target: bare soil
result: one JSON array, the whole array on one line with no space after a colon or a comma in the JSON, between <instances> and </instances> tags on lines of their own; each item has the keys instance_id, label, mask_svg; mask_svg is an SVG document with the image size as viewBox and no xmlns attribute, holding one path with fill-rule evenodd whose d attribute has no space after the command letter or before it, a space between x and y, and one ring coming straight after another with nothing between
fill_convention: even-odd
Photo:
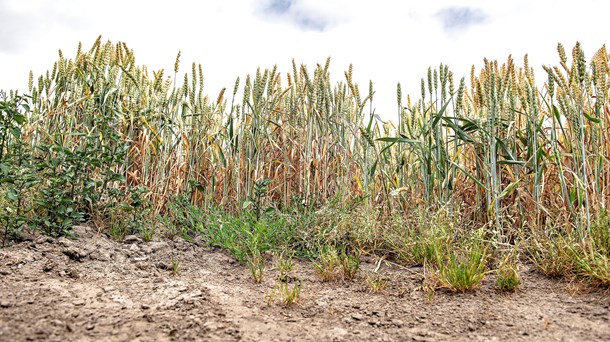
<instances>
[{"instance_id":1,"label":"bare soil","mask_svg":"<svg viewBox=\"0 0 610 342\"><path fill-rule=\"evenodd\" d=\"M472 341L505 340L610 341L610 295L605 291L545 278L526 264L521 271L523 284L519 292L506 294L494 290L493 275L488 275L481 289L461 295L438 290L432 298L422 289L422 268L403 268L383 261L379 269L390 281L386 289L371 294L364 275L377 267L377 259L364 258L361 277L349 282L321 282L311 263L298 261L295 273L302 283L301 298L297 304L290 306L267 302L268 295L276 283L278 273L270 259L262 283L254 283L246 266L237 262L226 253L179 239L144 242L132 235L121 242L111 240L88 227L76 227L76 239L29 235L28 241L0 250L0 341L299 341L303 340L334 341ZM177 275L172 272L172 259L181 266Z\"/></svg>"}]
</instances>

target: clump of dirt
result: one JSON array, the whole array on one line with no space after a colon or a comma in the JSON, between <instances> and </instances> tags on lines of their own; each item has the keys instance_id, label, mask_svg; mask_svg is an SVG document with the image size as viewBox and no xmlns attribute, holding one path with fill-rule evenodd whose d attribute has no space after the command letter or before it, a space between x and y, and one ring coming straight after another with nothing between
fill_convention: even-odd
<instances>
[{"instance_id":1,"label":"clump of dirt","mask_svg":"<svg viewBox=\"0 0 610 342\"><path fill-rule=\"evenodd\" d=\"M610 340L610 297L607 292L576 286L545 278L526 266L521 271L523 286L518 292L509 294L497 293L490 278L478 291L460 294L437 291L432 298L422 288L422 269L400 267L384 262L379 270L389 282L387 287L378 293L370 293L363 276L348 282L322 283L309 262L296 262L295 276L301 281L302 289L298 304L287 306L269 303L268 295L275 285L279 273L269 265L261 283L254 283L247 268L223 252L179 239L144 242L133 235L120 242L112 241L89 227L75 227L77 240L33 235L25 242L0 250L0 341L46 340L50 341L292 341L296 340L353 341L526 340ZM364 258L362 266L363 272L370 272L378 266L377 260Z\"/></svg>"}]
</instances>

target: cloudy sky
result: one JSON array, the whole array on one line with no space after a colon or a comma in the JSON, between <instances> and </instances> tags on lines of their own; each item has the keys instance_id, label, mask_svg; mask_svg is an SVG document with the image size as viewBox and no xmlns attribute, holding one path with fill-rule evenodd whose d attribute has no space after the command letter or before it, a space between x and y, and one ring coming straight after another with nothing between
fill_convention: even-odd
<instances>
[{"instance_id":1,"label":"cloudy sky","mask_svg":"<svg viewBox=\"0 0 610 342\"><path fill-rule=\"evenodd\" d=\"M376 89L374 106L383 118L394 118L396 114L396 83L401 82L404 93L419 94L420 79L426 75L428 67L446 63L456 75L456 83L462 75L468 77L471 64L480 67L484 57L504 61L510 53L519 61L528 52L531 65L557 64L556 46L560 41L569 51L577 40L581 42L588 58L610 38L606 24L610 3L602 0L560 0L556 1L528 0L499 1L435 0L422 1L400 0L221 0L214 1L158 0L140 1L118 0L92 1L60 0L0 0L0 89L26 89L29 70L33 70L36 76L51 68L60 48L68 56L74 56L79 40L87 50L99 35L113 42L124 41L134 50L137 63L146 64L150 70L165 69L171 71L177 52L182 51L182 71L189 71L192 61L203 64L206 92L216 95L222 87L232 88L236 77L254 73L257 67L270 68L276 63L282 73L291 71L291 59L310 65L310 70L331 56L331 76L340 81L351 62L354 66L354 77L364 90L372 79Z\"/></svg>"}]
</instances>

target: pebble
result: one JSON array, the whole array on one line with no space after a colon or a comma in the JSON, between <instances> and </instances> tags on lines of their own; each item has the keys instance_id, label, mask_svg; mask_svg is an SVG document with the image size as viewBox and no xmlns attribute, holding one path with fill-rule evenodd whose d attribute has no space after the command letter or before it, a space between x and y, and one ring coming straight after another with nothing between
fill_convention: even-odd
<instances>
[{"instance_id":1,"label":"pebble","mask_svg":"<svg viewBox=\"0 0 610 342\"><path fill-rule=\"evenodd\" d=\"M148 244L152 252L156 252L160 250L164 249L168 246L166 242L160 241L158 242L152 242Z\"/></svg>"},{"instance_id":2,"label":"pebble","mask_svg":"<svg viewBox=\"0 0 610 342\"><path fill-rule=\"evenodd\" d=\"M48 272L53 270L56 266L57 265L53 262L48 262L47 264L46 262L42 269L43 271L44 272Z\"/></svg>"},{"instance_id":3,"label":"pebble","mask_svg":"<svg viewBox=\"0 0 610 342\"><path fill-rule=\"evenodd\" d=\"M134 235L128 235L124 238L123 242L127 244L136 243L141 243L142 241L138 236Z\"/></svg>"},{"instance_id":4,"label":"pebble","mask_svg":"<svg viewBox=\"0 0 610 342\"><path fill-rule=\"evenodd\" d=\"M57 239L57 243L64 247L68 247L68 246L72 245L72 242L66 238L65 237L61 237Z\"/></svg>"},{"instance_id":5,"label":"pebble","mask_svg":"<svg viewBox=\"0 0 610 342\"><path fill-rule=\"evenodd\" d=\"M80 278L80 274L74 269L69 269L67 270L66 271L66 275L70 277L71 278L76 279Z\"/></svg>"},{"instance_id":6,"label":"pebble","mask_svg":"<svg viewBox=\"0 0 610 342\"><path fill-rule=\"evenodd\" d=\"M89 256L90 259L92 260L96 260L106 262L104 261L109 261L109 258L98 250L94 250Z\"/></svg>"},{"instance_id":7,"label":"pebble","mask_svg":"<svg viewBox=\"0 0 610 342\"><path fill-rule=\"evenodd\" d=\"M0 307L3 308L8 308L12 305L10 303L5 301L1 301L0 303Z\"/></svg>"},{"instance_id":8,"label":"pebble","mask_svg":"<svg viewBox=\"0 0 610 342\"><path fill-rule=\"evenodd\" d=\"M71 259L76 261L80 261L84 257L88 256L88 253L84 252L76 247L72 246L62 249L62 253L66 255Z\"/></svg>"},{"instance_id":9,"label":"pebble","mask_svg":"<svg viewBox=\"0 0 610 342\"><path fill-rule=\"evenodd\" d=\"M73 301L72 300L72 304L75 306L83 306L85 305L85 301L81 299L77 299Z\"/></svg>"},{"instance_id":10,"label":"pebble","mask_svg":"<svg viewBox=\"0 0 610 342\"><path fill-rule=\"evenodd\" d=\"M46 243L50 243L54 241L53 240L51 237L47 236L40 236L33 242L38 245Z\"/></svg>"}]
</instances>

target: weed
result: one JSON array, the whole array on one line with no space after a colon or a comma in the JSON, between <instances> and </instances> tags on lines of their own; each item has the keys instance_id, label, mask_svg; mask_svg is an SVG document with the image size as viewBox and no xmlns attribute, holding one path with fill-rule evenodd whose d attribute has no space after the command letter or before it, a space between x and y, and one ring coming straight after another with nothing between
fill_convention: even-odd
<instances>
[{"instance_id":1,"label":"weed","mask_svg":"<svg viewBox=\"0 0 610 342\"><path fill-rule=\"evenodd\" d=\"M550 229L546 232L536 233L533 237L528 248L530 259L542 273L550 277L554 277L569 276L573 275L576 264L576 260L573 259L576 242L572 237L565 234L562 234Z\"/></svg>"},{"instance_id":2,"label":"weed","mask_svg":"<svg viewBox=\"0 0 610 342\"><path fill-rule=\"evenodd\" d=\"M360 268L360 252L348 253L344 250L343 250L340 257L341 265L343 280L351 280L355 278Z\"/></svg>"},{"instance_id":3,"label":"weed","mask_svg":"<svg viewBox=\"0 0 610 342\"><path fill-rule=\"evenodd\" d=\"M248 268L253 279L256 283L260 283L262 281L265 269L265 263L264 258L259 250L253 250L249 256L248 255L247 264Z\"/></svg>"},{"instance_id":4,"label":"weed","mask_svg":"<svg viewBox=\"0 0 610 342\"><path fill-rule=\"evenodd\" d=\"M595 250L583 250L578 252L574 251L572 252L574 256L577 269L576 268L576 273L586 279L589 279L594 284L606 287L610 287L610 256Z\"/></svg>"},{"instance_id":5,"label":"weed","mask_svg":"<svg viewBox=\"0 0 610 342\"><path fill-rule=\"evenodd\" d=\"M170 259L171 265L171 271L172 275L176 276L180 274L181 270L181 261L172 256Z\"/></svg>"},{"instance_id":6,"label":"weed","mask_svg":"<svg viewBox=\"0 0 610 342\"><path fill-rule=\"evenodd\" d=\"M318 257L318 262L312 262L319 276L323 282L333 281L337 280L340 276L341 260L337 251L335 247L329 246L325 246L320 249L320 253Z\"/></svg>"},{"instance_id":7,"label":"weed","mask_svg":"<svg viewBox=\"0 0 610 342\"><path fill-rule=\"evenodd\" d=\"M454 292L463 292L477 288L480 284L485 274L485 267L487 259L487 251L482 242L478 241L476 237L470 240L461 248L452 250L448 254L437 261L437 266L439 270L438 280L440 285Z\"/></svg>"},{"instance_id":8,"label":"weed","mask_svg":"<svg viewBox=\"0 0 610 342\"><path fill-rule=\"evenodd\" d=\"M281 304L289 306L295 304L300 300L301 296L302 285L297 278L292 285L287 281L277 280L275 287L268 292L265 297L268 305L271 305L277 302Z\"/></svg>"},{"instance_id":9,"label":"weed","mask_svg":"<svg viewBox=\"0 0 610 342\"><path fill-rule=\"evenodd\" d=\"M155 231L155 227L152 225L146 225L141 228L141 234L143 241L148 242L152 241L153 237L154 239Z\"/></svg>"},{"instance_id":10,"label":"weed","mask_svg":"<svg viewBox=\"0 0 610 342\"><path fill-rule=\"evenodd\" d=\"M495 273L496 273L496 285L500 291L507 292L513 292L517 290L521 284L521 280L517 269L517 265L518 255L516 250L507 253L500 261Z\"/></svg>"},{"instance_id":11,"label":"weed","mask_svg":"<svg viewBox=\"0 0 610 342\"><path fill-rule=\"evenodd\" d=\"M400 219L397 226L392 227L386 238L393 252L406 264L419 265L423 265L429 261L435 264L447 254L453 243L452 241L456 233L456 226L455 217L450 217L442 210L436 213L432 213L422 210L417 210L407 223ZM407 227L403 227L406 223Z\"/></svg>"},{"instance_id":12,"label":"weed","mask_svg":"<svg viewBox=\"0 0 610 342\"><path fill-rule=\"evenodd\" d=\"M263 198L267 195L268 191L268 187L273 180L271 179L260 179L255 182L253 186L253 190L254 194L251 196L249 196L249 200L244 203L242 207L245 209L252 205L256 221L259 221L263 212L262 208L263 204Z\"/></svg>"},{"instance_id":13,"label":"weed","mask_svg":"<svg viewBox=\"0 0 610 342\"><path fill-rule=\"evenodd\" d=\"M370 293L378 293L386 289L386 287L390 284L391 280L389 277L383 275L376 272L371 272L367 274L365 280L367 285Z\"/></svg>"},{"instance_id":14,"label":"weed","mask_svg":"<svg viewBox=\"0 0 610 342\"><path fill-rule=\"evenodd\" d=\"M297 280L291 287L288 282L279 282L278 290L281 302L286 305L291 305L297 303L300 298L301 292L301 286L300 281Z\"/></svg>"},{"instance_id":15,"label":"weed","mask_svg":"<svg viewBox=\"0 0 610 342\"><path fill-rule=\"evenodd\" d=\"M285 282L289 280L289 276L294 269L294 265L292 260L293 256L291 253L283 252L276 256L276 266L279 272L278 280Z\"/></svg>"},{"instance_id":16,"label":"weed","mask_svg":"<svg viewBox=\"0 0 610 342\"><path fill-rule=\"evenodd\" d=\"M521 284L521 281L516 267L507 265L502 265L496 272L496 285L500 291L507 292L513 292L517 290Z\"/></svg>"},{"instance_id":17,"label":"weed","mask_svg":"<svg viewBox=\"0 0 610 342\"><path fill-rule=\"evenodd\" d=\"M277 300L284 305L293 305L299 301L301 293L301 285L300 280L290 275L294 269L294 265L292 261L293 255L284 251L277 255L276 262L276 266L279 271L279 275L276 281L275 287L267 294L267 303L271 304Z\"/></svg>"}]
</instances>

